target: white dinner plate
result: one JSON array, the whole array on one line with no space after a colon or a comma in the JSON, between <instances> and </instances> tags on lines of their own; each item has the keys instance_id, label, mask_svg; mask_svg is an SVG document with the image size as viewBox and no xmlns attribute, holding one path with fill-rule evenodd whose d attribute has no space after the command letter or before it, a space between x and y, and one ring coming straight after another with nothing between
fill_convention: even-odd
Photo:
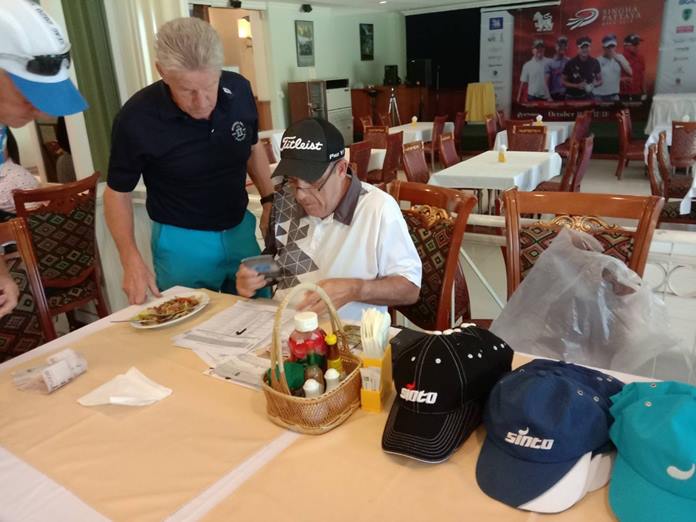
<instances>
[{"instance_id":1,"label":"white dinner plate","mask_svg":"<svg viewBox=\"0 0 696 522\"><path fill-rule=\"evenodd\" d=\"M165 327L178 323L185 320L194 315L204 308L210 301L210 299L208 295L204 293L195 291L187 292L178 293L172 296L163 297L152 302L145 306L137 313L133 316L134 318L139 314L149 308L153 308L177 297L194 297L199 299L199 304L186 314L175 319L157 324L148 325L144 325L136 320L131 320L129 324L136 329L153 329Z\"/></svg>"}]
</instances>

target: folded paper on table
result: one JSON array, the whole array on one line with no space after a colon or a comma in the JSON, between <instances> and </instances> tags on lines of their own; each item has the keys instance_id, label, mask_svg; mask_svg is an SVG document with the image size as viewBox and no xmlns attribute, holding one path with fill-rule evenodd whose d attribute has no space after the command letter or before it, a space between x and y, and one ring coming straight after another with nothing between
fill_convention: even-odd
<instances>
[{"instance_id":1,"label":"folded paper on table","mask_svg":"<svg viewBox=\"0 0 696 522\"><path fill-rule=\"evenodd\" d=\"M165 398L171 394L172 390L157 383L148 378L132 366L125 374L120 374L77 400L83 406L93 406L105 404L111 404L131 406L143 406L152 404Z\"/></svg>"}]
</instances>

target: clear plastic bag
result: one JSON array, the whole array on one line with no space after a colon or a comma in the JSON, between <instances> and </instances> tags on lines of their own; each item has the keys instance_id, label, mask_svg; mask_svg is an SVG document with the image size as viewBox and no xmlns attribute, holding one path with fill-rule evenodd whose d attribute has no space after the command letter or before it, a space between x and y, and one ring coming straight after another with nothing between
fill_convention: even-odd
<instances>
[{"instance_id":1,"label":"clear plastic bag","mask_svg":"<svg viewBox=\"0 0 696 522\"><path fill-rule=\"evenodd\" d=\"M681 341L672 335L665 304L638 275L617 259L604 254L599 243L593 236L564 228L541 256L491 327L491 331L506 341L516 351L612 370L646 374L646 364L661 354L678 346ZM691 369L691 361L684 355L684 363Z\"/></svg>"}]
</instances>

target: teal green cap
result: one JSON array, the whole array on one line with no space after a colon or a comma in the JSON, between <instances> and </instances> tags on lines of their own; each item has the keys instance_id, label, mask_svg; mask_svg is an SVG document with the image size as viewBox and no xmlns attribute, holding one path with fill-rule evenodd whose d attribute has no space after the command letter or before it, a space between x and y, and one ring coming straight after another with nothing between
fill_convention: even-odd
<instances>
[{"instance_id":1,"label":"teal green cap","mask_svg":"<svg viewBox=\"0 0 696 522\"><path fill-rule=\"evenodd\" d=\"M622 391L611 398L613 405L610 410L614 420L609 436L616 446L618 453L612 474L609 491L609 499L612 510L621 521L641 522L670 521L696 521L696 387L672 381L649 383L633 383L624 387Z\"/></svg>"}]
</instances>

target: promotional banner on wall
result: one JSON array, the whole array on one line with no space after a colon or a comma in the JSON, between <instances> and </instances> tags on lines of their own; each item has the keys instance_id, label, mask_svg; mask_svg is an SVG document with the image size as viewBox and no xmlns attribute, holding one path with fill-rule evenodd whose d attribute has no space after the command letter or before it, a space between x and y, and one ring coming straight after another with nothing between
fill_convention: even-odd
<instances>
[{"instance_id":1,"label":"promotional banner on wall","mask_svg":"<svg viewBox=\"0 0 696 522\"><path fill-rule=\"evenodd\" d=\"M646 118L655 85L664 2L659 0L565 0L561 5L527 8L514 10L515 28L513 66L513 117L526 118L541 114L547 119L564 120L573 119L578 110L594 109L594 119L611 119L618 108L628 106L638 119Z\"/></svg>"},{"instance_id":2,"label":"promotional banner on wall","mask_svg":"<svg viewBox=\"0 0 696 522\"><path fill-rule=\"evenodd\" d=\"M489 11L481 10L481 37L479 82L493 82L496 98L496 105L498 110L504 110L505 114L510 114L512 95L512 65L514 30L514 18L508 11Z\"/></svg>"},{"instance_id":3,"label":"promotional banner on wall","mask_svg":"<svg viewBox=\"0 0 696 522\"><path fill-rule=\"evenodd\" d=\"M658 69L656 93L673 93L696 92L696 0L666 0L664 16L662 27L662 38L660 48L660 61Z\"/></svg>"}]
</instances>

